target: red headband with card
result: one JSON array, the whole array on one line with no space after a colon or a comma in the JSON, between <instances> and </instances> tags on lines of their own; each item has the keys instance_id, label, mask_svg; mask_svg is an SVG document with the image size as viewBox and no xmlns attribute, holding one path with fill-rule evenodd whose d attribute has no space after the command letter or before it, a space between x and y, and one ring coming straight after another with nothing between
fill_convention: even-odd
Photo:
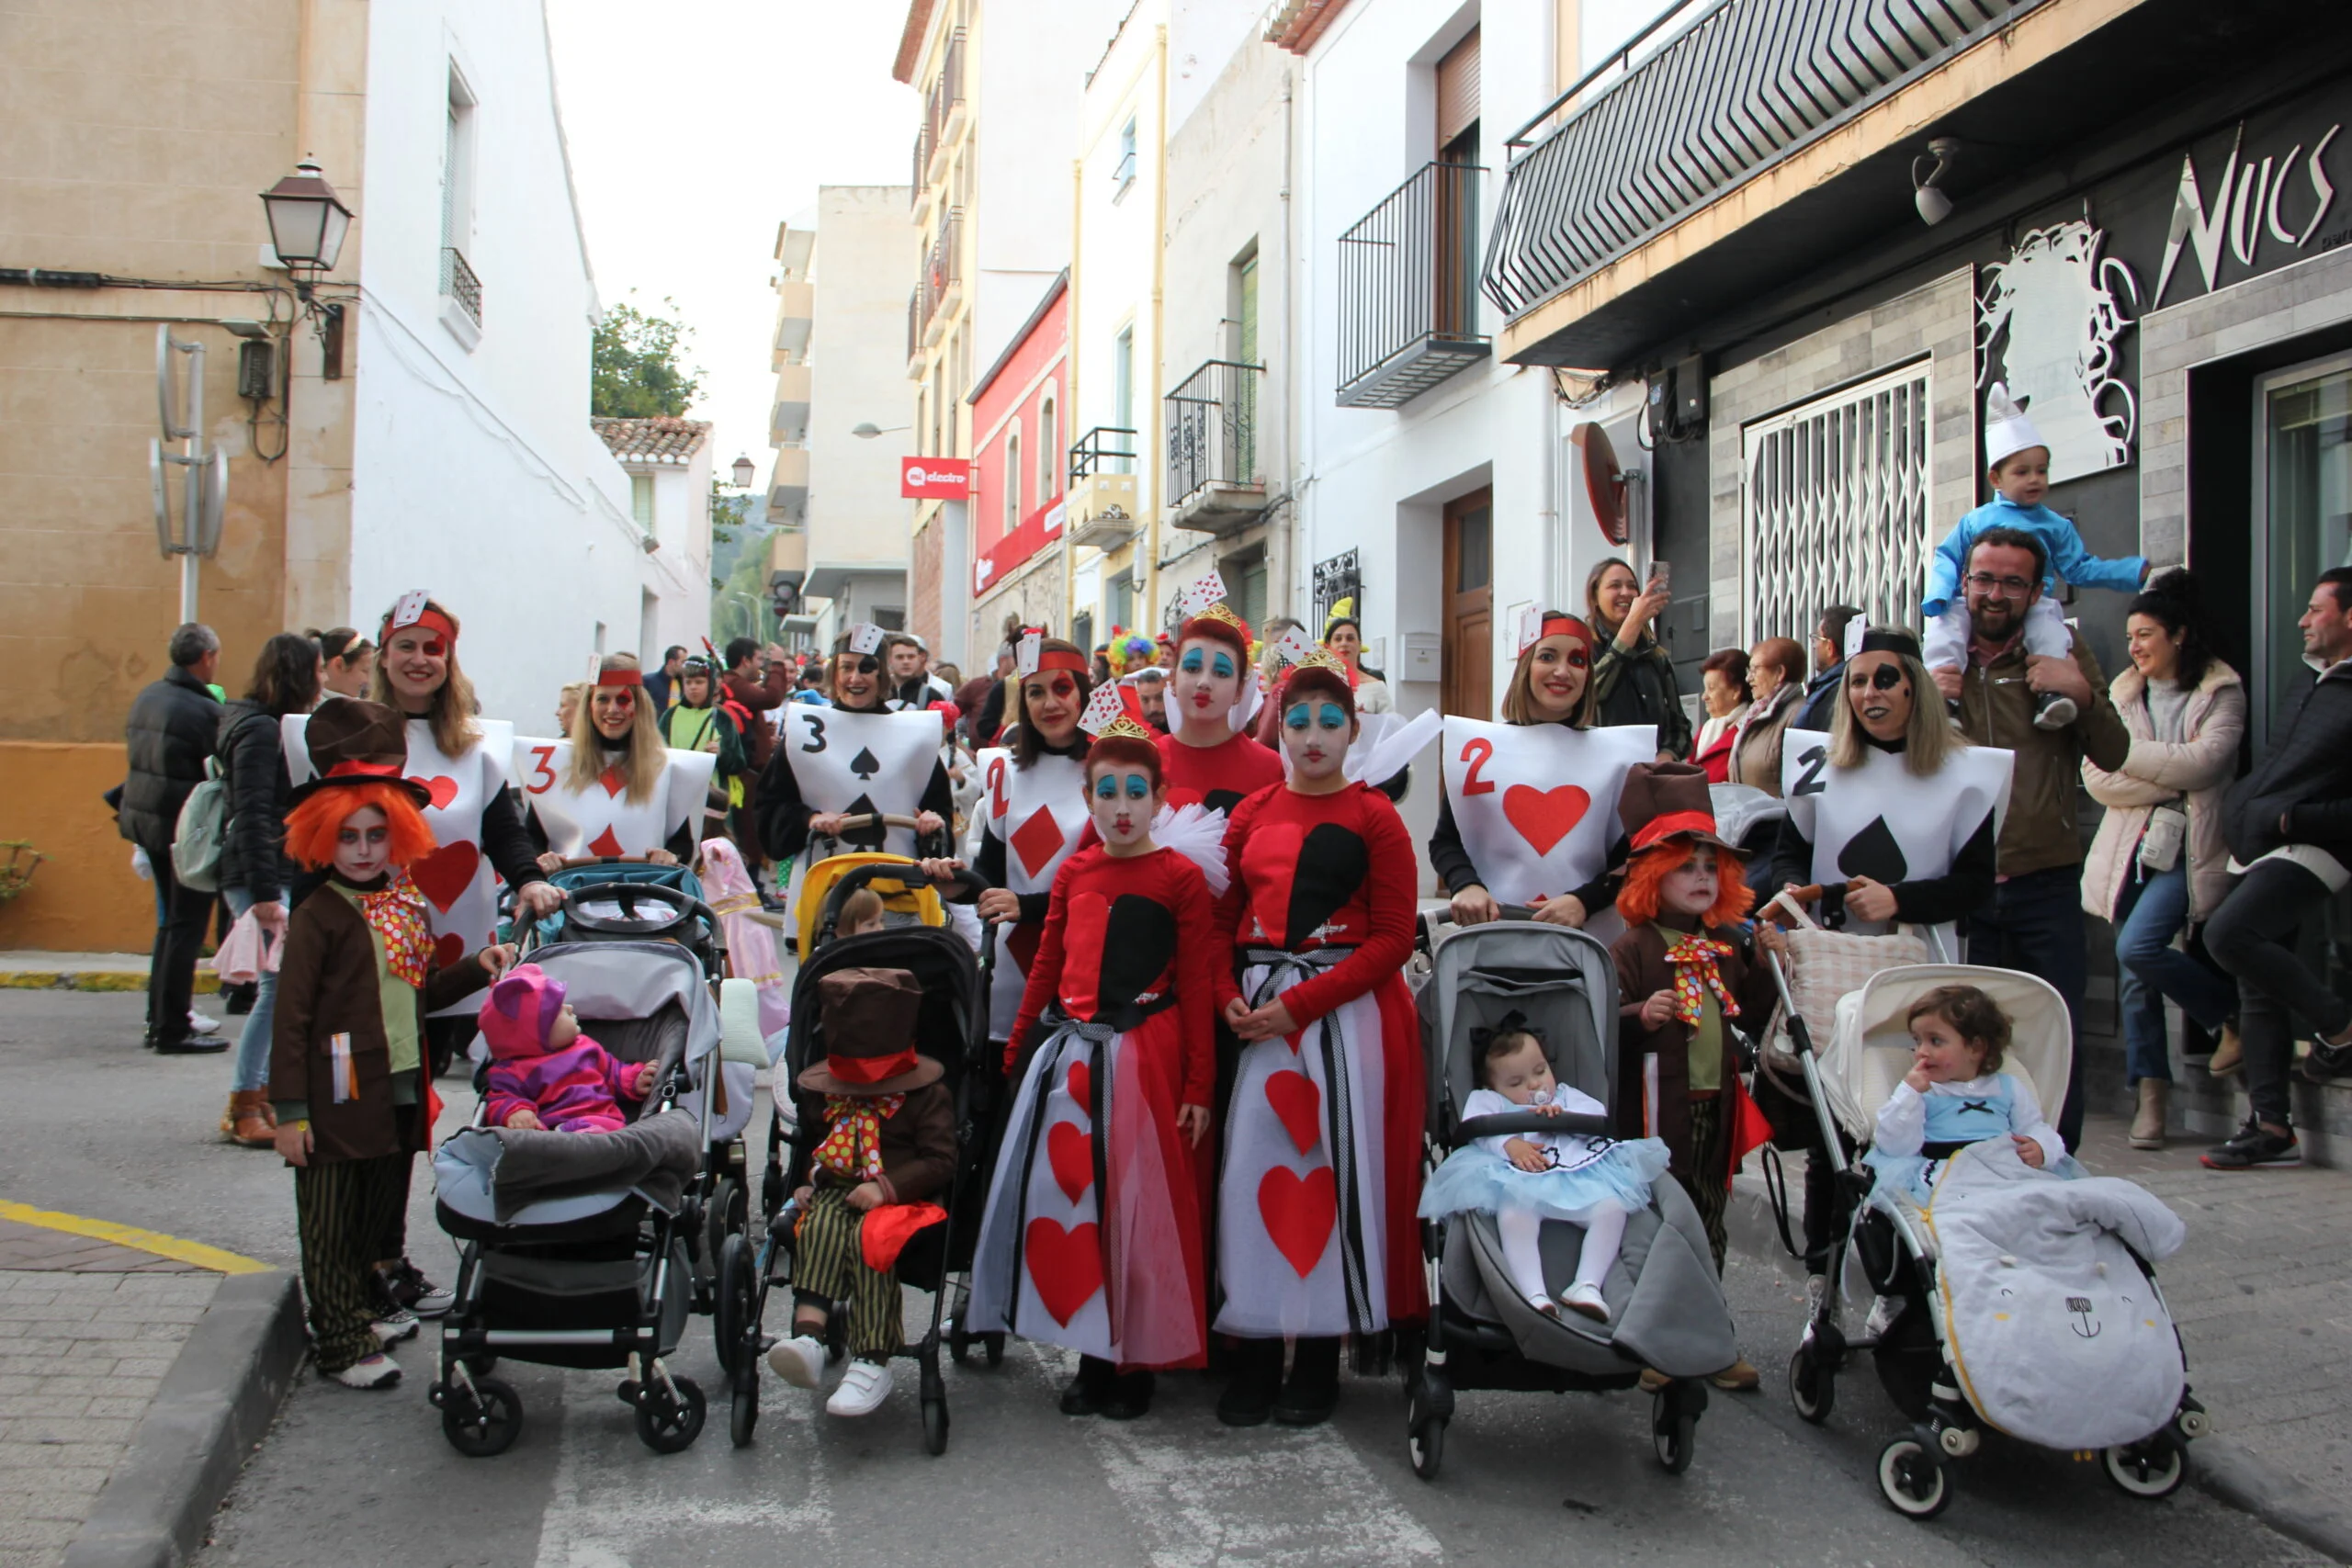
<instances>
[{"instance_id":1,"label":"red headband with card","mask_svg":"<svg viewBox=\"0 0 2352 1568\"><path fill-rule=\"evenodd\" d=\"M1520 630L1520 652L1550 637L1566 636L1576 637L1590 648L1594 640L1590 628L1582 619L1563 612L1549 610L1522 616Z\"/></svg>"},{"instance_id":2,"label":"red headband with card","mask_svg":"<svg viewBox=\"0 0 2352 1568\"><path fill-rule=\"evenodd\" d=\"M378 641L387 644L394 634L413 626L438 634L453 648L458 635L456 625L441 611L431 605L427 591L416 590L401 596L384 618Z\"/></svg>"},{"instance_id":3,"label":"red headband with card","mask_svg":"<svg viewBox=\"0 0 2352 1568\"><path fill-rule=\"evenodd\" d=\"M597 675L594 683L600 687L641 688L644 682L641 671L634 669L616 669L602 671Z\"/></svg>"}]
</instances>

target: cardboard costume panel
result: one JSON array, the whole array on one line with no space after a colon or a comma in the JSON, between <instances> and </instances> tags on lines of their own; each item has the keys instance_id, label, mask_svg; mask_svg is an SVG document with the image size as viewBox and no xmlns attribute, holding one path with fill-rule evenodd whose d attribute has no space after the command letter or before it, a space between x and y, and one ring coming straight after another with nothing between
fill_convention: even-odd
<instances>
[{"instance_id":1,"label":"cardboard costume panel","mask_svg":"<svg viewBox=\"0 0 2352 1568\"><path fill-rule=\"evenodd\" d=\"M1921 779L1906 770L1903 756L1867 747L1861 765L1849 769L1830 765L1828 734L1792 728L1786 732L1782 750L1782 785L1791 824L1813 844L1810 880L1834 886L1861 875L1887 885L1949 874L1958 854L1990 815L1997 833L2008 799L2014 754L1999 748L1972 747L1953 752L1935 775ZM1871 929L1849 918L1849 930Z\"/></svg>"},{"instance_id":2,"label":"cardboard costume panel","mask_svg":"<svg viewBox=\"0 0 2352 1568\"><path fill-rule=\"evenodd\" d=\"M984 790L980 808L985 832L1001 840L1005 851L1005 886L1016 895L1048 892L1058 868L1078 845L1090 819L1085 796L1084 763L1071 757L1042 755L1026 770L1014 765L1009 750L993 750L983 773ZM989 1006L991 1039L1006 1039L1018 1014L1028 970L1042 928L1036 925L1009 925L994 928L1001 942L992 977Z\"/></svg>"},{"instance_id":3,"label":"cardboard costume panel","mask_svg":"<svg viewBox=\"0 0 2352 1568\"><path fill-rule=\"evenodd\" d=\"M514 740L512 767L527 807L537 815L547 834L550 852L569 859L591 855L637 856L665 847L679 829L704 821L703 807L717 759L714 753L665 749L664 773L650 796L641 803L629 800L626 781L617 769L610 770L585 792L573 791L568 777L573 744L568 739L520 736Z\"/></svg>"},{"instance_id":4,"label":"cardboard costume panel","mask_svg":"<svg viewBox=\"0 0 2352 1568\"><path fill-rule=\"evenodd\" d=\"M1576 730L1555 724L1515 726L1446 716L1441 745L1444 788L1463 845L1487 890L1500 903L1521 905L1568 894L1606 872L1610 849L1619 835L1618 797L1628 768L1657 757L1656 728L1645 724Z\"/></svg>"},{"instance_id":5,"label":"cardboard costume panel","mask_svg":"<svg viewBox=\"0 0 2352 1568\"><path fill-rule=\"evenodd\" d=\"M926 711L876 714L789 704L779 721L777 745L793 774L803 801L818 813L915 815L938 760L942 731L939 717ZM917 854L913 834L905 829L876 829L848 835L843 842L910 858Z\"/></svg>"}]
</instances>

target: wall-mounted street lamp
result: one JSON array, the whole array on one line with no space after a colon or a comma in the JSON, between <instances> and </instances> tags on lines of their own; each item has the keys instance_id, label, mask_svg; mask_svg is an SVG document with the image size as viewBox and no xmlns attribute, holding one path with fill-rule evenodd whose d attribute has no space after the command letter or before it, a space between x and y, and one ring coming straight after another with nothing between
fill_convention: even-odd
<instances>
[{"instance_id":1,"label":"wall-mounted street lamp","mask_svg":"<svg viewBox=\"0 0 2352 1568\"><path fill-rule=\"evenodd\" d=\"M854 437L865 440L871 440L884 434L910 430L910 425L880 427L869 422L862 422L851 428L849 433Z\"/></svg>"},{"instance_id":2,"label":"wall-mounted street lamp","mask_svg":"<svg viewBox=\"0 0 2352 1568\"><path fill-rule=\"evenodd\" d=\"M756 474L755 466L747 455L740 455L731 466L734 486L738 490L747 491L751 489Z\"/></svg>"},{"instance_id":3,"label":"wall-mounted street lamp","mask_svg":"<svg viewBox=\"0 0 2352 1568\"><path fill-rule=\"evenodd\" d=\"M322 378L341 378L345 304L315 298L318 275L334 270L354 215L324 178L316 159L306 157L292 174L261 195L276 254L291 276L300 310L311 320L322 348Z\"/></svg>"}]
</instances>

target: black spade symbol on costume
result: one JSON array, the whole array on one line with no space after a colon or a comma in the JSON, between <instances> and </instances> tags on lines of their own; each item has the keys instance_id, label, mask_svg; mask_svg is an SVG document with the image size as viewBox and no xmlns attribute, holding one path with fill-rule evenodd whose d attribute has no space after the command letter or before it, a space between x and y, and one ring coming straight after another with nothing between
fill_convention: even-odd
<instances>
[{"instance_id":1,"label":"black spade symbol on costume","mask_svg":"<svg viewBox=\"0 0 2352 1568\"><path fill-rule=\"evenodd\" d=\"M1285 945L1295 952L1316 930L1354 897L1368 874L1369 859L1367 846L1359 835L1338 824L1327 822L1315 827L1305 838L1294 878L1286 920Z\"/></svg>"},{"instance_id":2,"label":"black spade symbol on costume","mask_svg":"<svg viewBox=\"0 0 2352 1568\"><path fill-rule=\"evenodd\" d=\"M850 761L849 767L851 772L862 780L870 780L880 769L880 763L869 749L862 748L856 756Z\"/></svg>"},{"instance_id":3,"label":"black spade symbol on costume","mask_svg":"<svg viewBox=\"0 0 2352 1568\"><path fill-rule=\"evenodd\" d=\"M1864 876L1887 886L1898 884L1907 876L1907 861L1883 817L1875 818L1844 845L1838 856L1838 869L1849 877Z\"/></svg>"},{"instance_id":4,"label":"black spade symbol on costume","mask_svg":"<svg viewBox=\"0 0 2352 1568\"><path fill-rule=\"evenodd\" d=\"M1229 817L1233 809L1246 796L1239 791L1218 789L1205 792L1203 804L1206 809L1223 811Z\"/></svg>"},{"instance_id":5,"label":"black spade symbol on costume","mask_svg":"<svg viewBox=\"0 0 2352 1568\"><path fill-rule=\"evenodd\" d=\"M1102 1017L1132 1004L1142 992L1157 989L1175 954L1176 927L1173 912L1156 900L1132 894L1116 897L1108 913L1103 932L1097 1003Z\"/></svg>"},{"instance_id":6,"label":"black spade symbol on costume","mask_svg":"<svg viewBox=\"0 0 2352 1568\"><path fill-rule=\"evenodd\" d=\"M844 830L839 840L842 845L878 852L884 845L886 829L878 819L867 825ZM861 794L842 812L845 817L879 816L868 795Z\"/></svg>"}]
</instances>

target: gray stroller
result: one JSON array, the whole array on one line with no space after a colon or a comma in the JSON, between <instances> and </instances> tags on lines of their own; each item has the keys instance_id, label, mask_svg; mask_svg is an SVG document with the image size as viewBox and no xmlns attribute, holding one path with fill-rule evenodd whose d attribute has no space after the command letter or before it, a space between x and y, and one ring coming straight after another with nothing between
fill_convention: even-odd
<instances>
[{"instance_id":1,"label":"gray stroller","mask_svg":"<svg viewBox=\"0 0 2352 1568\"><path fill-rule=\"evenodd\" d=\"M1493 1215L1477 1213L1422 1223L1423 1253L1431 1275L1430 1331L1418 1366L1408 1366L1408 1443L1413 1468L1424 1480L1435 1476L1456 1389L1607 1393L1635 1388L1645 1366L1670 1379L1654 1396L1652 1422L1656 1456L1670 1473L1686 1469L1693 1454L1695 1423L1707 1404L1706 1377L1736 1359L1733 1330L1702 1223L1679 1184L1660 1177L1647 1209L1630 1215L1618 1260L1603 1289L1611 1321L1539 1314L1511 1283ZM1453 932L1436 943L1418 998L1429 1092L1426 1154L1430 1168L1478 1137L1518 1132L1611 1133L1600 1119L1520 1114L1462 1119L1458 1110L1476 1085L1472 1031L1490 1029L1516 1010L1542 1034L1557 1078L1609 1106L1617 1104L1618 1010L1614 966L1607 948L1580 930L1507 919ZM1547 1220L1539 1237L1546 1280L1556 1291L1573 1277L1583 1235L1575 1224Z\"/></svg>"}]
</instances>

